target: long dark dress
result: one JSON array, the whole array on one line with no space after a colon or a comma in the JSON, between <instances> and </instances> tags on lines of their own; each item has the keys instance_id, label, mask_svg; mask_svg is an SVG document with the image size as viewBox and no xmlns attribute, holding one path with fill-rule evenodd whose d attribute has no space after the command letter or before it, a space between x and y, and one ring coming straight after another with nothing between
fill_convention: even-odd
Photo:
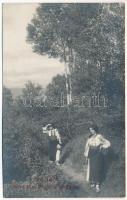
<instances>
[{"instance_id":1,"label":"long dark dress","mask_svg":"<svg viewBox=\"0 0 127 200\"><path fill-rule=\"evenodd\" d=\"M90 182L99 183L101 184L104 171L104 157L100 148L100 146L105 149L109 148L110 146L110 142L106 139L100 134L97 134L93 135L88 139L86 144L85 149L84 155L88 158L88 164L86 180Z\"/></svg>"},{"instance_id":2,"label":"long dark dress","mask_svg":"<svg viewBox=\"0 0 127 200\"><path fill-rule=\"evenodd\" d=\"M90 168L89 181L92 182L97 183L101 183L103 175L103 156L100 150L98 149L100 148L92 149L90 148L89 156Z\"/></svg>"},{"instance_id":3,"label":"long dark dress","mask_svg":"<svg viewBox=\"0 0 127 200\"><path fill-rule=\"evenodd\" d=\"M49 135L49 160L51 161L55 161L56 159L56 154L58 141L56 136L55 135L51 135L50 137Z\"/></svg>"}]
</instances>

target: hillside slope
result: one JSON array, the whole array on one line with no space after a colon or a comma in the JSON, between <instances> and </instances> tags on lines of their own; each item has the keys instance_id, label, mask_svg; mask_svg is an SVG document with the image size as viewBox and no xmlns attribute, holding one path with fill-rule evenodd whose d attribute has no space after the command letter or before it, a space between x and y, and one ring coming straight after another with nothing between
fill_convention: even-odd
<instances>
[{"instance_id":1,"label":"hillside slope","mask_svg":"<svg viewBox=\"0 0 127 200\"><path fill-rule=\"evenodd\" d=\"M29 133L29 136L32 142L32 146L28 150L34 157L27 155L26 160L29 167L29 175L25 176L23 180L22 175L25 171L25 169L21 168L22 173L18 180L16 177L16 169L11 182L5 182L4 187L4 196L7 197L73 197L121 197L125 196L125 147L124 124L124 115L117 112L110 110L109 112L99 111L91 109L82 108L80 109L71 109L71 117L69 122L70 130L70 136L67 127L67 115L66 110L62 109L56 110L48 112L36 112L29 114L26 118L26 112L24 119L24 115L19 116L17 125L15 121L15 128L17 131L17 133L21 132L25 142L25 135ZM106 168L108 168L105 178L101 187L102 191L98 194L90 189L88 184L85 180L86 169L84 155L83 156L86 140L89 133L89 122L94 120L98 124L100 132L108 139L111 141L111 149L107 158L106 157L107 164ZM61 166L57 166L54 164L50 165L48 162L47 140L45 135L42 132L42 126L48 123L52 123L56 125L60 131L62 137L63 143L61 162ZM31 159L31 164L28 163L30 157Z\"/></svg>"}]
</instances>

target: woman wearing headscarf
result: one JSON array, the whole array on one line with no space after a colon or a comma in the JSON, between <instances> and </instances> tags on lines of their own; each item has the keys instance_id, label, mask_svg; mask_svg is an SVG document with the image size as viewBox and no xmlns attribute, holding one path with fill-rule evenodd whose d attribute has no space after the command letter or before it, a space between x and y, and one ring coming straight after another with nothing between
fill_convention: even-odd
<instances>
[{"instance_id":1,"label":"woman wearing headscarf","mask_svg":"<svg viewBox=\"0 0 127 200\"><path fill-rule=\"evenodd\" d=\"M61 146L62 144L60 135L58 129L54 128L52 124L48 124L47 126L43 128L43 132L48 134L49 144L49 162L52 163L52 162L56 162L57 165L59 165L60 158Z\"/></svg>"},{"instance_id":2,"label":"woman wearing headscarf","mask_svg":"<svg viewBox=\"0 0 127 200\"><path fill-rule=\"evenodd\" d=\"M85 150L84 155L87 161L87 175L86 179L89 183L90 181L91 188L95 188L96 192L100 192L100 185L102 180L102 176L104 168L103 163L103 152L111 146L110 142L101 135L98 131L98 127L95 125L94 125L89 128L90 132L90 135L87 141L85 146Z\"/></svg>"}]
</instances>

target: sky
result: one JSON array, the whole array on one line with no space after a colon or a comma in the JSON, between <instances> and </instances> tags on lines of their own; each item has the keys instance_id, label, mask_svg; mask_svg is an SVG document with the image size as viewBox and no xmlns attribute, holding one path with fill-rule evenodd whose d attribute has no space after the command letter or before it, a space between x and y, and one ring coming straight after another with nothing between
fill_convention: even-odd
<instances>
[{"instance_id":1,"label":"sky","mask_svg":"<svg viewBox=\"0 0 127 200\"><path fill-rule=\"evenodd\" d=\"M33 83L37 83L41 84L42 87L45 88L47 84L51 82L52 79L55 75L64 73L64 64L59 62L59 60L51 58L49 58L46 56L42 56L32 52L32 50L31 45L26 42L27 31L26 30L27 25L31 20L35 12L38 5L38 4L34 3L30 3L28 4L24 3L20 4L12 3L11 4L7 3L3 5L3 83L6 87L11 88L23 88L25 83L29 80L33 82Z\"/></svg>"}]
</instances>

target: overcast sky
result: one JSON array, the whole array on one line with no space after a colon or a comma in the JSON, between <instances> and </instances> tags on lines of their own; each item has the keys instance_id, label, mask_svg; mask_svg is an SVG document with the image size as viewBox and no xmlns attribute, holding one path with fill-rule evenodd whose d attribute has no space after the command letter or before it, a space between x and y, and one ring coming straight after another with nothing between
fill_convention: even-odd
<instances>
[{"instance_id":1,"label":"overcast sky","mask_svg":"<svg viewBox=\"0 0 127 200\"><path fill-rule=\"evenodd\" d=\"M59 73L60 74L64 72L64 65L61 63L56 59L50 59L46 56L41 56L37 54L32 52L32 49L30 44L26 43L26 34L27 36L26 27L27 25L30 21L38 5L34 3L26 4L16 4L12 3L14 4L4 4L3 9L3 81L5 86L9 88L22 88L26 82L26 81L31 80L32 82L41 84L44 87L51 81L52 77Z\"/></svg>"}]
</instances>

